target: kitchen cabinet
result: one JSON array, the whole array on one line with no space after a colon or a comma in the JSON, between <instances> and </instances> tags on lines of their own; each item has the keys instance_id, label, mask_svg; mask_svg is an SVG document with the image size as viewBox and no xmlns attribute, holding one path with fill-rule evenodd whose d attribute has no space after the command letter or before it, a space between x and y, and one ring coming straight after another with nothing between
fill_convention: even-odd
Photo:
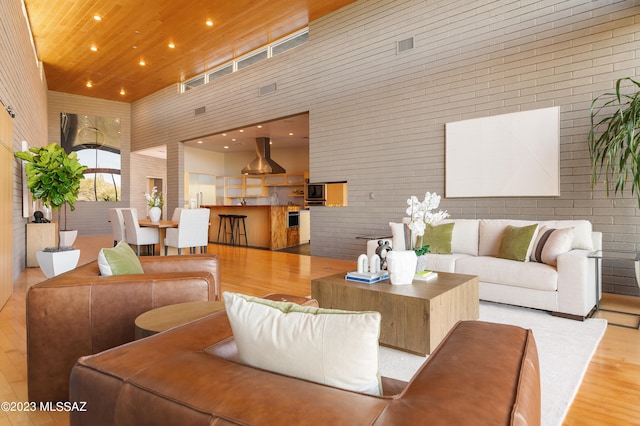
<instances>
[{"instance_id":1,"label":"kitchen cabinet","mask_svg":"<svg viewBox=\"0 0 640 426\"><path fill-rule=\"evenodd\" d=\"M292 190L286 195L290 197L304 197L304 187L305 181L304 174L274 174L264 176L264 185L267 187L290 187Z\"/></svg>"},{"instance_id":2,"label":"kitchen cabinet","mask_svg":"<svg viewBox=\"0 0 640 426\"><path fill-rule=\"evenodd\" d=\"M267 189L264 185L264 176L240 175L242 176L230 176L224 178L224 195L226 203L230 203L232 198L240 198L263 197L268 196Z\"/></svg>"},{"instance_id":3,"label":"kitchen cabinet","mask_svg":"<svg viewBox=\"0 0 640 426\"><path fill-rule=\"evenodd\" d=\"M227 206L214 205L216 206L204 206L210 209L211 213L210 217L211 225L209 231L209 241L214 243L217 242L217 234L220 221L219 214L239 214L247 216L245 220L247 231L247 242L250 247L257 247L275 250L298 244L299 235L296 228L288 228L287 224L288 212L300 208L296 206L281 205ZM296 232L289 232L290 229L296 229Z\"/></svg>"},{"instance_id":4,"label":"kitchen cabinet","mask_svg":"<svg viewBox=\"0 0 640 426\"><path fill-rule=\"evenodd\" d=\"M326 205L335 207L340 206L348 206L348 191L346 183L330 183L326 185Z\"/></svg>"},{"instance_id":5,"label":"kitchen cabinet","mask_svg":"<svg viewBox=\"0 0 640 426\"><path fill-rule=\"evenodd\" d=\"M264 182L265 186L303 186L305 182L303 174L273 174L264 176Z\"/></svg>"},{"instance_id":6,"label":"kitchen cabinet","mask_svg":"<svg viewBox=\"0 0 640 426\"><path fill-rule=\"evenodd\" d=\"M287 229L287 246L296 246L300 244L299 231L299 227L290 227L288 228Z\"/></svg>"},{"instance_id":7,"label":"kitchen cabinet","mask_svg":"<svg viewBox=\"0 0 640 426\"><path fill-rule=\"evenodd\" d=\"M299 244L306 244L310 242L310 217L311 213L310 210L301 210L300 213L299 241Z\"/></svg>"}]
</instances>

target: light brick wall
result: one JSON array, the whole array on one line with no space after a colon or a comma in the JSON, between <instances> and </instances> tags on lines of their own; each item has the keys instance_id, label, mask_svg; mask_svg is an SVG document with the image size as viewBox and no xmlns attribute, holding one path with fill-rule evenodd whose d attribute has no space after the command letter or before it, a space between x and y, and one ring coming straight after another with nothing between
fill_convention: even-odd
<instances>
[{"instance_id":1,"label":"light brick wall","mask_svg":"<svg viewBox=\"0 0 640 426\"><path fill-rule=\"evenodd\" d=\"M637 202L629 197L607 198L601 185L592 192L587 141L590 101L596 96L611 89L616 78L640 74L640 7L636 1L474 1L362 0L310 24L310 43L181 95L173 86L132 104L132 145L136 150L160 144L175 145L182 140L309 110L310 114L310 173L313 181L349 181L349 206L343 208L313 207L311 238L312 254L354 260L365 248L358 235L389 231L387 223L403 216L407 197L429 191L444 192L445 176L445 122L553 106L561 106L561 196L556 198L515 198L443 199L442 206L459 218L520 218L524 219L581 218L592 220L595 229L604 232L604 248L636 250L640 240ZM638 294L629 265L605 263L605 290ZM396 41L415 36L415 49L397 55ZM183 179L177 175L179 155L168 159L168 179ZM258 87L277 80L278 92L259 98ZM207 113L195 118L194 109L206 105Z\"/></svg>"},{"instance_id":2,"label":"light brick wall","mask_svg":"<svg viewBox=\"0 0 640 426\"><path fill-rule=\"evenodd\" d=\"M0 61L0 102L5 106L0 109L0 114L5 114L4 107L11 106L15 114L13 121L13 151L22 151L22 141L27 141L31 147L45 145L47 138L47 88L37 63L20 0L1 0L0 5L0 44L1 48ZM27 219L22 218L22 172L21 163L15 160L13 186L13 266L12 276L15 280L25 267L25 226ZM7 233L3 230L4 238L10 238Z\"/></svg>"}]
</instances>

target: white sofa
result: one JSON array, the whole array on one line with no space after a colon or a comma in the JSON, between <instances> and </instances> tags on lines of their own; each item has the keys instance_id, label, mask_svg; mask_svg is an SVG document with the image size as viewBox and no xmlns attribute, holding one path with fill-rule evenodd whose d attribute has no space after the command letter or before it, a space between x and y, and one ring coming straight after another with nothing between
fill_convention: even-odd
<instances>
[{"instance_id":1,"label":"white sofa","mask_svg":"<svg viewBox=\"0 0 640 426\"><path fill-rule=\"evenodd\" d=\"M541 221L498 219L447 219L438 224L454 223L451 241L451 254L437 254L429 253L425 255L427 269L445 272L452 272L479 276L480 299L490 301L550 311L557 315L579 319L587 316L596 304L596 285L602 281L596 278L595 259L588 257L589 253L602 248L602 233L592 231L591 222L584 220L563 220ZM538 227L532 241L534 247L538 233L544 227L556 229L572 228L567 247L554 260L547 263L532 262L528 256L525 262L496 257L507 225L521 227L538 223ZM406 224L390 223L393 236L390 242L393 249L405 249ZM369 255L373 254L378 244L378 240L368 241L367 250Z\"/></svg>"}]
</instances>

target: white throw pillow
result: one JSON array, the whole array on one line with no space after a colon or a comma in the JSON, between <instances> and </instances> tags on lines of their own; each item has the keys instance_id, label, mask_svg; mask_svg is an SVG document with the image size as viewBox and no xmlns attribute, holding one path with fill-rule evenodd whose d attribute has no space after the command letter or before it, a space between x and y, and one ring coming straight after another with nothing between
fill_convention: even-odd
<instances>
[{"instance_id":1,"label":"white throw pillow","mask_svg":"<svg viewBox=\"0 0 640 426\"><path fill-rule=\"evenodd\" d=\"M593 234L592 236L593 228L591 222L586 220L550 220L539 223L540 225L558 229L571 228L573 229L573 237L572 248L576 249L593 250Z\"/></svg>"},{"instance_id":2,"label":"white throw pillow","mask_svg":"<svg viewBox=\"0 0 640 426\"><path fill-rule=\"evenodd\" d=\"M574 238L574 228L568 228L556 229L544 226L540 229L531 254L531 260L536 262L543 263L557 267L557 258L558 256L571 250Z\"/></svg>"},{"instance_id":3,"label":"white throw pillow","mask_svg":"<svg viewBox=\"0 0 640 426\"><path fill-rule=\"evenodd\" d=\"M452 235L452 253L459 254L467 254L475 256L478 256L479 238L479 219L445 219L437 224L441 224L454 222L455 224Z\"/></svg>"},{"instance_id":4,"label":"white throw pillow","mask_svg":"<svg viewBox=\"0 0 640 426\"><path fill-rule=\"evenodd\" d=\"M380 312L351 312L302 306L289 302L276 302L224 291L223 296L227 313L238 349L239 360L247 365L339 388L381 396L382 387L379 372L379 356Z\"/></svg>"}]
</instances>

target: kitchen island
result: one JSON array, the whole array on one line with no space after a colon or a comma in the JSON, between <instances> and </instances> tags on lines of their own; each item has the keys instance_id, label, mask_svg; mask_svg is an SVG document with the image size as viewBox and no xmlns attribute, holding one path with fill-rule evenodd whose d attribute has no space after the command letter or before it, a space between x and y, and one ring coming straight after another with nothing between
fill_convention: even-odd
<instances>
[{"instance_id":1,"label":"kitchen island","mask_svg":"<svg viewBox=\"0 0 640 426\"><path fill-rule=\"evenodd\" d=\"M213 243L217 243L218 229L220 221L219 214L246 215L247 242L249 246L276 250L295 245L299 245L299 226L288 227L288 218L289 212L299 212L300 207L293 205L256 205L252 206L230 205L206 205L202 208L209 208L211 212L210 218L209 241ZM244 237L241 242L244 243Z\"/></svg>"}]
</instances>

